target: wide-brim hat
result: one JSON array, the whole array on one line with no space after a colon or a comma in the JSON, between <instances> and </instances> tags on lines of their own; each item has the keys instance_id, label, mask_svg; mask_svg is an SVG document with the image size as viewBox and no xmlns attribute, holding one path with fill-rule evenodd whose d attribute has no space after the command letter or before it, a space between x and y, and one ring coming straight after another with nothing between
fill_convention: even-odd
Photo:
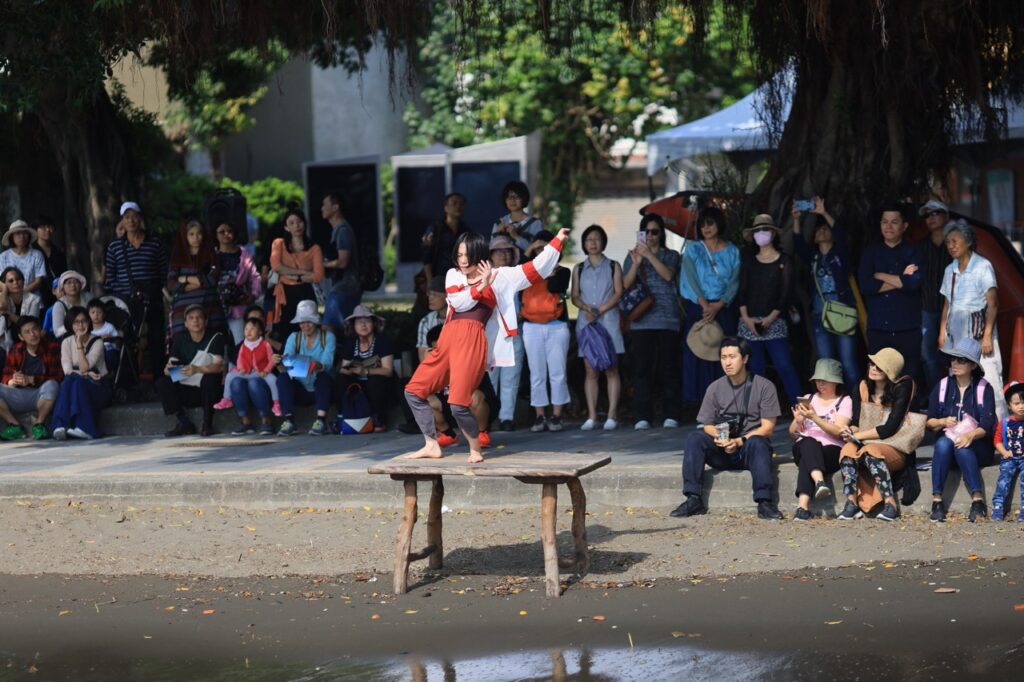
<instances>
[{"instance_id":1,"label":"wide-brim hat","mask_svg":"<svg viewBox=\"0 0 1024 682\"><path fill-rule=\"evenodd\" d=\"M952 349L946 351L946 354L953 357L957 357L971 361L976 365L980 364L981 354L981 348L978 341L969 337L965 337L957 340Z\"/></svg>"},{"instance_id":2,"label":"wide-brim hat","mask_svg":"<svg viewBox=\"0 0 1024 682\"><path fill-rule=\"evenodd\" d=\"M918 213L919 216L924 216L931 211L941 211L949 214L949 208L947 204L937 199L931 199L919 208Z\"/></svg>"},{"instance_id":3,"label":"wide-brim hat","mask_svg":"<svg viewBox=\"0 0 1024 682\"><path fill-rule=\"evenodd\" d=\"M905 361L903 355L895 349L891 348L884 348L873 354L868 356L869 360L884 373L890 381L895 382L904 368Z\"/></svg>"},{"instance_id":4,"label":"wide-brim hat","mask_svg":"<svg viewBox=\"0 0 1024 682\"><path fill-rule=\"evenodd\" d=\"M290 324L299 324L308 322L320 325L321 321L318 311L316 302L312 300L304 300L299 302L296 308L296 313Z\"/></svg>"},{"instance_id":5,"label":"wide-brim hat","mask_svg":"<svg viewBox=\"0 0 1024 682\"><path fill-rule=\"evenodd\" d=\"M837 384L842 384L843 380L842 365L837 359L822 358L817 360L813 374L810 379L812 381L825 381Z\"/></svg>"},{"instance_id":6,"label":"wide-brim hat","mask_svg":"<svg viewBox=\"0 0 1024 682\"><path fill-rule=\"evenodd\" d=\"M64 284L69 280L77 280L80 284L82 288L85 288L87 284L86 278L81 274L73 270L68 270L61 274L57 282L56 289L62 290Z\"/></svg>"},{"instance_id":7,"label":"wide-brim hat","mask_svg":"<svg viewBox=\"0 0 1024 682\"><path fill-rule=\"evenodd\" d=\"M494 250L508 249L513 251L513 265L517 264L521 258L521 254L519 249L513 241L507 235L501 234L492 236L489 246L489 251L493 252Z\"/></svg>"},{"instance_id":8,"label":"wide-brim hat","mask_svg":"<svg viewBox=\"0 0 1024 682\"><path fill-rule=\"evenodd\" d=\"M363 318L368 318L374 320L376 325L377 323L382 329L385 322L384 318L374 313L368 308L360 303L354 308L353 313L346 317L344 321L347 323L353 323L356 319Z\"/></svg>"},{"instance_id":9,"label":"wide-brim hat","mask_svg":"<svg viewBox=\"0 0 1024 682\"><path fill-rule=\"evenodd\" d=\"M716 320L707 321L700 320L691 327L686 339L688 346L695 356L706 361L713 362L720 360L720 344L725 335L723 330Z\"/></svg>"},{"instance_id":10,"label":"wide-brim hat","mask_svg":"<svg viewBox=\"0 0 1024 682\"><path fill-rule=\"evenodd\" d=\"M758 214L754 219L752 225L744 230L744 235L748 237L758 230L767 229L773 230L777 234L781 234L781 228L777 225L770 214Z\"/></svg>"},{"instance_id":11,"label":"wide-brim hat","mask_svg":"<svg viewBox=\"0 0 1024 682\"><path fill-rule=\"evenodd\" d=\"M5 248L9 248L11 236L19 232L27 232L30 236L30 243L36 241L36 230L30 227L26 221L19 219L11 223L7 232L0 239L0 243Z\"/></svg>"}]
</instances>

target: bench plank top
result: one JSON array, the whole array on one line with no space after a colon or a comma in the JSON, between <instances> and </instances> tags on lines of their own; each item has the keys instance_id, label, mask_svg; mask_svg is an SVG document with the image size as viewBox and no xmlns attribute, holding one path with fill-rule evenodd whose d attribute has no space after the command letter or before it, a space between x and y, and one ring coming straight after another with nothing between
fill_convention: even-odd
<instances>
[{"instance_id":1,"label":"bench plank top","mask_svg":"<svg viewBox=\"0 0 1024 682\"><path fill-rule=\"evenodd\" d=\"M483 463L469 464L466 460L466 452L462 452L437 459L423 459L409 460L398 457L368 467L368 473L398 476L465 476L542 478L579 477L609 464L612 457L581 454L569 454L545 452L520 452L504 454L488 453Z\"/></svg>"}]
</instances>

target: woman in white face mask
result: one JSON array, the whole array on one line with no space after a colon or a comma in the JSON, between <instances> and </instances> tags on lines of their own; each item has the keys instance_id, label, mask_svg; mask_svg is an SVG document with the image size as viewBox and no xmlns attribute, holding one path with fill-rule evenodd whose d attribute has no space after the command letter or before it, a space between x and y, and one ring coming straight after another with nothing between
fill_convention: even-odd
<instances>
[{"instance_id":1,"label":"woman in white face mask","mask_svg":"<svg viewBox=\"0 0 1024 682\"><path fill-rule=\"evenodd\" d=\"M781 231L770 215L762 214L755 217L752 227L744 231L745 238L752 238L758 248L756 252L745 254L740 270L740 285L737 297L740 314L739 335L751 344L749 367L755 374L765 376L767 353L781 379L791 405L800 393L800 385L789 351L787 325L782 315L788 309L793 282L793 269L790 257L777 249L775 241Z\"/></svg>"}]
</instances>

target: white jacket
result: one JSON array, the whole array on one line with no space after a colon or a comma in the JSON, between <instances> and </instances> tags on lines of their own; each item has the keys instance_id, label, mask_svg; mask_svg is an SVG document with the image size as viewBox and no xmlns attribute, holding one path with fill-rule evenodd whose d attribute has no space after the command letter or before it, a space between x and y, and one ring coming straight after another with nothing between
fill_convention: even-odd
<instances>
[{"instance_id":1,"label":"white jacket","mask_svg":"<svg viewBox=\"0 0 1024 682\"><path fill-rule=\"evenodd\" d=\"M556 237L550 241L534 259L519 266L498 268L492 286L481 295L475 286L469 286L467 277L457 268L450 269L446 276L446 286L448 309L445 321L450 320L453 313L470 311L480 300L489 300L493 294L494 308L486 326L486 334L488 345L488 369L495 367L510 367L516 365L512 338L518 334L515 297L518 292L529 288L532 284L549 276L557 266L562 246L561 240Z\"/></svg>"}]
</instances>

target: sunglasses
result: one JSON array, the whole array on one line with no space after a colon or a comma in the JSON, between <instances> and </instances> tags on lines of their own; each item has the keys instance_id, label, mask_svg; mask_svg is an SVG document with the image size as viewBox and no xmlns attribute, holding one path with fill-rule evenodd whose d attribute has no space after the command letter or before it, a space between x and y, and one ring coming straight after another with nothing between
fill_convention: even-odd
<instances>
[{"instance_id":1,"label":"sunglasses","mask_svg":"<svg viewBox=\"0 0 1024 682\"><path fill-rule=\"evenodd\" d=\"M662 232L663 231L657 229L653 230L648 229L650 230L647 230L648 235L652 235L656 236L661 234Z\"/></svg>"},{"instance_id":2,"label":"sunglasses","mask_svg":"<svg viewBox=\"0 0 1024 682\"><path fill-rule=\"evenodd\" d=\"M959 357L951 357L951 363L956 364L973 364L972 361L965 358Z\"/></svg>"},{"instance_id":3,"label":"sunglasses","mask_svg":"<svg viewBox=\"0 0 1024 682\"><path fill-rule=\"evenodd\" d=\"M933 210L925 213L925 217L927 218L947 215L946 212L938 210Z\"/></svg>"}]
</instances>

